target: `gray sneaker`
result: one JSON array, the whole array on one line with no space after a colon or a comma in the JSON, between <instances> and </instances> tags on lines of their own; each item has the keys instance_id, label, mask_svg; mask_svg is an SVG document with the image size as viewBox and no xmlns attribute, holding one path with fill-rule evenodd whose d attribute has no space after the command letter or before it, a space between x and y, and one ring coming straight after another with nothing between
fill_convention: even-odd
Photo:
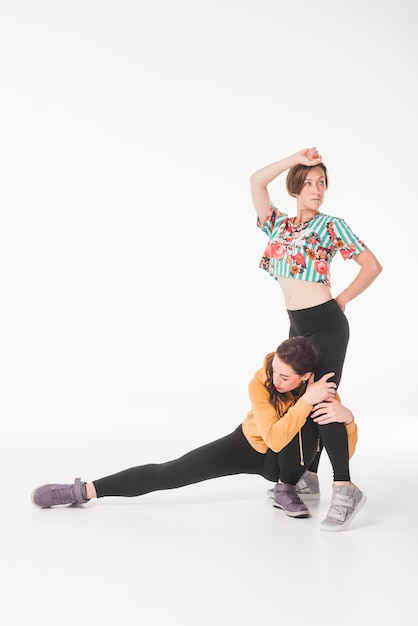
<instances>
[{"instance_id":1,"label":"gray sneaker","mask_svg":"<svg viewBox=\"0 0 418 626\"><path fill-rule=\"evenodd\" d=\"M318 500L320 496L319 482L317 474L313 474L307 470L299 480L296 486L297 493L304 501L309 500ZM266 495L271 498L274 498L274 488L267 490Z\"/></svg>"},{"instance_id":2,"label":"gray sneaker","mask_svg":"<svg viewBox=\"0 0 418 626\"><path fill-rule=\"evenodd\" d=\"M327 516L320 524L320 529L324 531L341 531L347 528L355 516L366 502L366 496L360 491L356 485L351 484L348 486L333 486L333 491L331 503Z\"/></svg>"},{"instance_id":3,"label":"gray sneaker","mask_svg":"<svg viewBox=\"0 0 418 626\"><path fill-rule=\"evenodd\" d=\"M85 482L81 483L80 478L76 478L74 484L49 484L43 485L35 489L32 493L32 503L36 506L42 508L47 508L58 505L73 504L82 504L89 501L86 496Z\"/></svg>"},{"instance_id":4,"label":"gray sneaker","mask_svg":"<svg viewBox=\"0 0 418 626\"><path fill-rule=\"evenodd\" d=\"M286 515L293 517L309 517L310 513L308 508L300 498L297 493L295 485L283 484L276 484L274 488L274 506L285 511Z\"/></svg>"}]
</instances>

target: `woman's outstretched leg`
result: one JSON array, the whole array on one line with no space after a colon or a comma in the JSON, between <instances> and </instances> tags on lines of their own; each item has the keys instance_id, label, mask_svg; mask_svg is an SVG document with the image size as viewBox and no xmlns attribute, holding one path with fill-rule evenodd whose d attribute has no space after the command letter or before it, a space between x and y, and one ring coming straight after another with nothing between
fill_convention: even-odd
<instances>
[{"instance_id":1,"label":"woman's outstretched leg","mask_svg":"<svg viewBox=\"0 0 418 626\"><path fill-rule=\"evenodd\" d=\"M117 496L134 497L160 490L174 489L215 478L236 474L257 473L261 471L264 456L253 449L245 438L241 426L229 435L191 451L174 460L158 464L149 464L130 468L112 475L93 481L94 486L98 497Z\"/></svg>"},{"instance_id":2,"label":"woman's outstretched leg","mask_svg":"<svg viewBox=\"0 0 418 626\"><path fill-rule=\"evenodd\" d=\"M114 474L86 483L77 479L73 485L54 484L44 485L34 490L31 501L37 506L46 508L60 504L81 504L95 497L116 496L133 497L160 490L173 489L215 478L238 474L260 474L271 480L271 468L266 469L266 455L258 452L250 445L243 434L241 425L230 434L196 449L174 460L158 464L148 464L130 468Z\"/></svg>"}]
</instances>

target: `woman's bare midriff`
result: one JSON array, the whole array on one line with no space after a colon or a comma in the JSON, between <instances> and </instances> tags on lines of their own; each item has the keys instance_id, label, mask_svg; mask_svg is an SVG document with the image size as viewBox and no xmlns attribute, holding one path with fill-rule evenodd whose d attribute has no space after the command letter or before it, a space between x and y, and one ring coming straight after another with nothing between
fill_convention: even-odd
<instances>
[{"instance_id":1,"label":"woman's bare midriff","mask_svg":"<svg viewBox=\"0 0 418 626\"><path fill-rule=\"evenodd\" d=\"M305 281L289 278L279 277L278 281L282 290L287 310L298 310L320 305L332 299L331 290L329 286L319 283Z\"/></svg>"}]
</instances>

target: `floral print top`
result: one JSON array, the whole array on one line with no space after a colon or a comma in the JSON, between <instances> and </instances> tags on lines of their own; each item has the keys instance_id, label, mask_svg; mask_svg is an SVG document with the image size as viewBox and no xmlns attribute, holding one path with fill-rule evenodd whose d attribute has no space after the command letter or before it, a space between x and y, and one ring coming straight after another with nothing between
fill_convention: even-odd
<instances>
[{"instance_id":1,"label":"floral print top","mask_svg":"<svg viewBox=\"0 0 418 626\"><path fill-rule=\"evenodd\" d=\"M324 283L330 287L330 265L336 253L340 252L344 260L349 259L367 249L366 245L355 235L343 219L319 213L309 220L299 225L295 225L295 218L279 212L276 208L272 207L265 221L257 220L257 226L268 235L269 241L259 265L263 269L267 271L274 279L285 277L314 282Z\"/></svg>"}]
</instances>

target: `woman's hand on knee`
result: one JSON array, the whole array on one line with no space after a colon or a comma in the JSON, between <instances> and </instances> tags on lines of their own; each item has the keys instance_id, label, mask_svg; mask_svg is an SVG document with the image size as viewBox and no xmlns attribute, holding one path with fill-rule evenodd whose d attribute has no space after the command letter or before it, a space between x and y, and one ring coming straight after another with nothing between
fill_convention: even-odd
<instances>
[{"instance_id":1,"label":"woman's hand on knee","mask_svg":"<svg viewBox=\"0 0 418 626\"><path fill-rule=\"evenodd\" d=\"M314 422L320 425L336 422L348 424L354 421L354 417L351 410L341 404L338 400L330 399L330 400L316 404L314 409L311 414L311 416Z\"/></svg>"}]
</instances>

